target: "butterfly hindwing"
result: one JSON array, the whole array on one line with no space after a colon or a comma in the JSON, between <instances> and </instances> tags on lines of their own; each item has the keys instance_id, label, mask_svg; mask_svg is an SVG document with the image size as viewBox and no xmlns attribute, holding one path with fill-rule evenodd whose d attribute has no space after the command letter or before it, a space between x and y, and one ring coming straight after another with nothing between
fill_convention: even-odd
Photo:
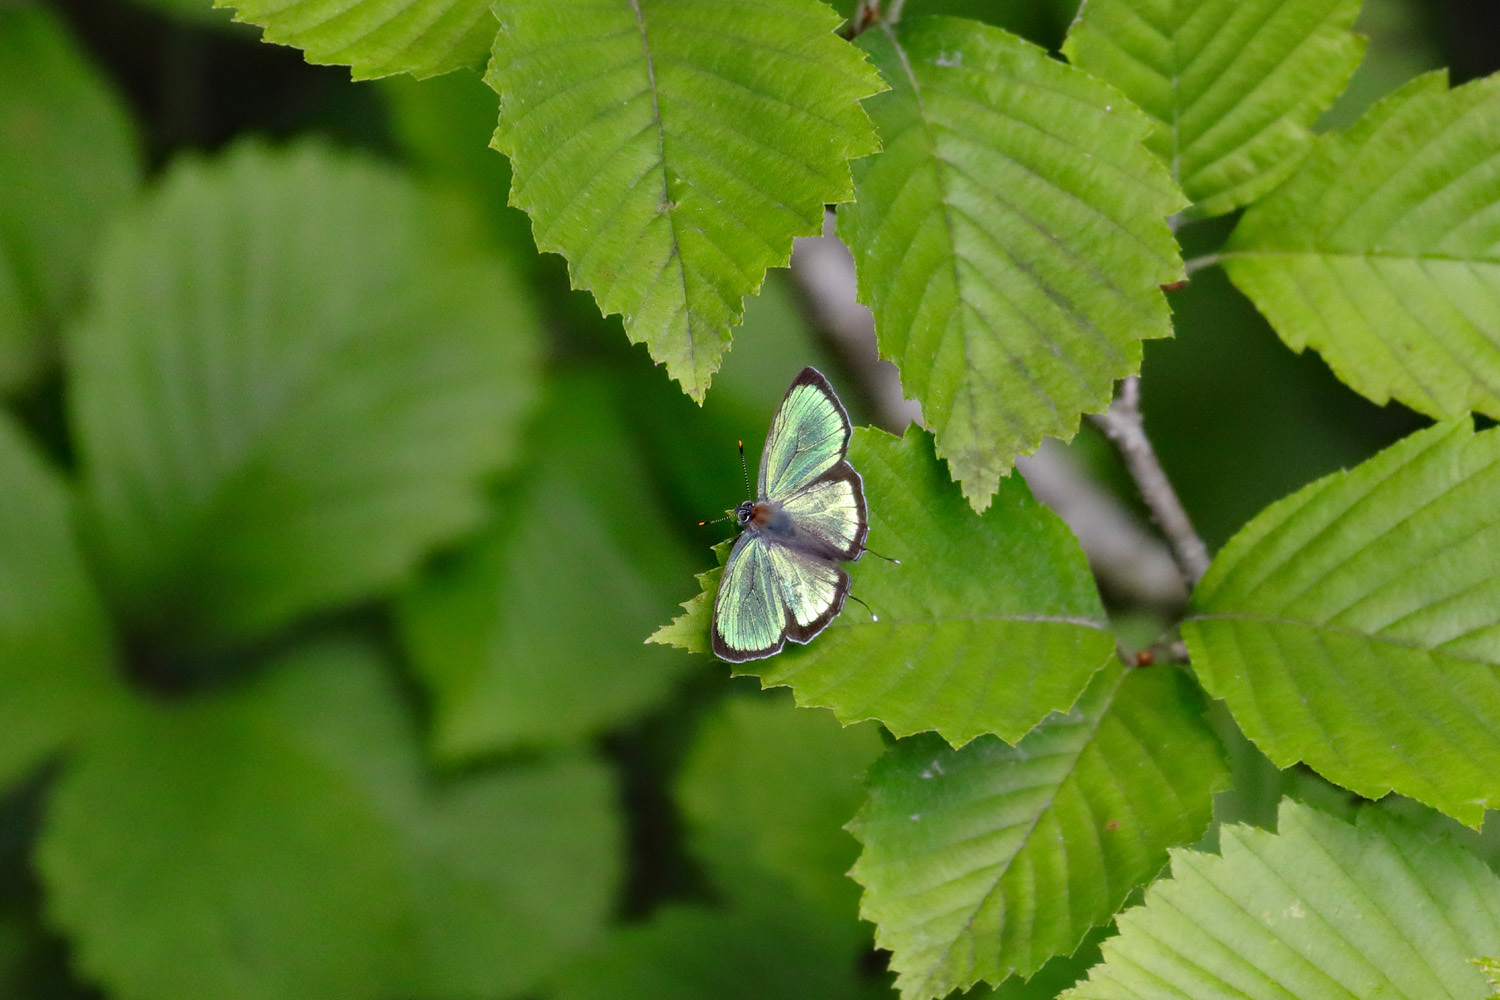
<instances>
[{"instance_id":1,"label":"butterfly hindwing","mask_svg":"<svg viewBox=\"0 0 1500 1000\"><path fill-rule=\"evenodd\" d=\"M761 537L743 533L733 546L723 571L714 605L712 631L713 652L721 659L736 662L770 655L783 647L785 634L785 610L770 560L769 545Z\"/></svg>"},{"instance_id":2,"label":"butterfly hindwing","mask_svg":"<svg viewBox=\"0 0 1500 1000\"><path fill-rule=\"evenodd\" d=\"M835 468L782 501L782 510L793 519L799 536L810 536L819 543L818 548L826 556L845 561L856 560L863 552L868 529L862 479L847 462L840 462ZM796 547L809 548L805 541Z\"/></svg>"},{"instance_id":3,"label":"butterfly hindwing","mask_svg":"<svg viewBox=\"0 0 1500 1000\"><path fill-rule=\"evenodd\" d=\"M851 432L848 417L825 377L815 369L807 367L794 379L772 421L760 462L758 483L760 498L781 499L795 493L844 460Z\"/></svg>"},{"instance_id":4,"label":"butterfly hindwing","mask_svg":"<svg viewBox=\"0 0 1500 1000\"><path fill-rule=\"evenodd\" d=\"M734 545L721 578L713 616L713 651L720 659L737 662L764 657L779 651L787 638L806 643L831 622L841 610L849 588L849 576L839 565L773 542L761 535L743 534Z\"/></svg>"},{"instance_id":5,"label":"butterfly hindwing","mask_svg":"<svg viewBox=\"0 0 1500 1000\"><path fill-rule=\"evenodd\" d=\"M850 584L848 574L836 563L783 546L772 545L769 553L786 612L787 637L804 644L824 629L842 609Z\"/></svg>"}]
</instances>

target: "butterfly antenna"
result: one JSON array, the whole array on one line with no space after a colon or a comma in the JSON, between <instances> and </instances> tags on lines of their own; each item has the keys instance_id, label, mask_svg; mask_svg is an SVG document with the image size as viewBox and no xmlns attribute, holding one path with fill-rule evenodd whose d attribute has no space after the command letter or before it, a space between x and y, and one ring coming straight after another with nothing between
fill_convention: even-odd
<instances>
[{"instance_id":1,"label":"butterfly antenna","mask_svg":"<svg viewBox=\"0 0 1500 1000\"><path fill-rule=\"evenodd\" d=\"M748 466L745 458L743 441L741 439L738 443L747 494L747 498L753 501L755 498L751 488L748 472Z\"/></svg>"},{"instance_id":2,"label":"butterfly antenna","mask_svg":"<svg viewBox=\"0 0 1500 1000\"><path fill-rule=\"evenodd\" d=\"M856 602L863 606L869 614L872 622L879 622L878 615L872 610L868 604L858 597L851 593L847 593L847 598Z\"/></svg>"}]
</instances>

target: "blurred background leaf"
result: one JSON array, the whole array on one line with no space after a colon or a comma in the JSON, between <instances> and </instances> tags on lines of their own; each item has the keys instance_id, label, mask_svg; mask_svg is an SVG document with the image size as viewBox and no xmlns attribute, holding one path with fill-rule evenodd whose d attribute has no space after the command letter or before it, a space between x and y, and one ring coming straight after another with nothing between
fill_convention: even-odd
<instances>
[{"instance_id":1,"label":"blurred background leaf","mask_svg":"<svg viewBox=\"0 0 1500 1000\"><path fill-rule=\"evenodd\" d=\"M863 775L885 747L878 727L869 722L843 728L829 712L797 710L785 692L768 692L757 697L731 699L705 718L677 782L676 795L689 829L690 844L731 898L754 903L755 896L769 888L779 896L789 891L852 926L857 909L858 886L846 876L858 853L855 839L844 829L863 799Z\"/></svg>"},{"instance_id":2,"label":"blurred background leaf","mask_svg":"<svg viewBox=\"0 0 1500 1000\"><path fill-rule=\"evenodd\" d=\"M44 6L0 4L0 139L5 149L0 158L0 397L28 385L56 355L55 335L66 313L77 305L87 263L99 233L111 216L129 202L140 181L140 149L135 127L113 84L74 42L65 23Z\"/></svg>"},{"instance_id":3,"label":"blurred background leaf","mask_svg":"<svg viewBox=\"0 0 1500 1000\"><path fill-rule=\"evenodd\" d=\"M426 787L398 694L378 656L357 643L308 645L225 698L166 706L142 704L101 732L56 787L37 855L54 919L76 937L82 968L123 997L200 996L257 998L388 996L393 985L412 996L497 996L522 992L550 969L556 955L587 940L608 912L617 871L616 828L607 782L596 767L581 763L534 766L440 788Z\"/></svg>"},{"instance_id":4,"label":"blurred background leaf","mask_svg":"<svg viewBox=\"0 0 1500 1000\"><path fill-rule=\"evenodd\" d=\"M70 490L7 417L0 413L0 693L0 794L42 761L91 731L121 700L122 690L114 674L115 660L111 627L103 604L79 552L74 532L75 509Z\"/></svg>"},{"instance_id":5,"label":"blurred background leaf","mask_svg":"<svg viewBox=\"0 0 1500 1000\"><path fill-rule=\"evenodd\" d=\"M71 415L82 456L90 542L127 627L174 648L208 648L252 639L306 614L370 596L405 577L426 548L476 526L484 516L482 482L517 456L522 419L535 397L536 328L524 298L502 266L466 241L464 229L440 227L444 208L393 171L311 144L281 153L243 144L220 162L178 166L156 195L115 228L100 262L92 309L70 333Z\"/></svg>"},{"instance_id":6,"label":"blurred background leaf","mask_svg":"<svg viewBox=\"0 0 1500 1000\"><path fill-rule=\"evenodd\" d=\"M577 371L554 378L527 437L527 455L511 481L497 492L491 524L480 537L436 567L402 600L399 616L412 658L432 691L435 704L435 751L446 759L479 756L522 746L574 741L630 717L661 700L669 683L695 665L693 659L643 641L657 622L673 608L673 596L694 564L664 512L610 380L599 372Z\"/></svg>"}]
</instances>

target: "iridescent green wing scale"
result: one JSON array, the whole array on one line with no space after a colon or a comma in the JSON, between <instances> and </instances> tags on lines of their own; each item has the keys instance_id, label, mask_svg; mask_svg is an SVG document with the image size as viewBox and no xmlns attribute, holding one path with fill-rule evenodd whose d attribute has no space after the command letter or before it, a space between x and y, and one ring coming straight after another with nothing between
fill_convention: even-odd
<instances>
[{"instance_id":1,"label":"iridescent green wing scale","mask_svg":"<svg viewBox=\"0 0 1500 1000\"><path fill-rule=\"evenodd\" d=\"M857 560L863 552L867 529L867 514L861 478L846 462L840 462L836 467L782 501L782 510L795 522L796 532L786 543L800 549L814 549L826 556L846 561ZM817 540L817 545L809 545L809 540Z\"/></svg>"},{"instance_id":2,"label":"iridescent green wing scale","mask_svg":"<svg viewBox=\"0 0 1500 1000\"><path fill-rule=\"evenodd\" d=\"M785 643L786 613L770 560L769 545L759 536L745 533L738 538L725 565L713 610L712 643L714 654L724 660L736 662L768 656L780 650Z\"/></svg>"},{"instance_id":3,"label":"iridescent green wing scale","mask_svg":"<svg viewBox=\"0 0 1500 1000\"><path fill-rule=\"evenodd\" d=\"M848 417L825 377L814 368L806 367L794 379L772 421L761 458L758 481L760 499L783 500L844 460L851 432Z\"/></svg>"}]
</instances>

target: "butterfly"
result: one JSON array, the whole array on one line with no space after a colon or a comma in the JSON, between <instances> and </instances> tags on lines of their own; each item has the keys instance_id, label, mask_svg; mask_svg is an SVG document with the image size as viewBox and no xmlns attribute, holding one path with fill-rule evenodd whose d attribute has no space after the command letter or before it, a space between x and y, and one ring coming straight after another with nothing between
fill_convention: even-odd
<instances>
[{"instance_id":1,"label":"butterfly","mask_svg":"<svg viewBox=\"0 0 1500 1000\"><path fill-rule=\"evenodd\" d=\"M864 552L869 523L862 479L845 458L852 430L847 414L824 375L808 366L795 377L773 418L759 465L757 499L744 501L731 512L741 529L723 570L712 614L712 650L722 660L738 662L767 657L781 651L787 639L806 644L840 614L851 584L841 562L858 560Z\"/></svg>"}]
</instances>

